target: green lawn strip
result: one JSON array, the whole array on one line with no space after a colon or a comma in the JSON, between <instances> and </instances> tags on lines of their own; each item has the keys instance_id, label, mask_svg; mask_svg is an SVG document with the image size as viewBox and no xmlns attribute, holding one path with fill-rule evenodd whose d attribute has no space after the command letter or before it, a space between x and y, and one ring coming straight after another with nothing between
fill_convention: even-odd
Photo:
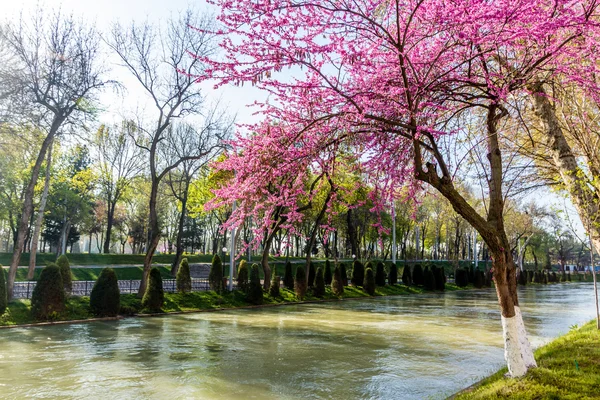
<instances>
[{"instance_id":1,"label":"green lawn strip","mask_svg":"<svg viewBox=\"0 0 600 400\"><path fill-rule=\"evenodd\" d=\"M237 291L220 295L212 291L204 291L183 294L179 293L165 293L165 302L162 311L168 313L174 312L197 311L243 307L252 306L247 301L244 293ZM35 323L30 314L30 300L16 300L9 303L8 310L0 318L0 326L28 324ZM66 313L57 320L61 321L76 320L94 318L89 309L89 297L73 297L68 299ZM409 287L402 285L392 285L394 286L377 287L375 296L390 296L425 293L423 289L418 287ZM284 288L280 288L281 295L275 298L265 293L263 296L265 305L288 304L298 303L294 292ZM127 309L131 313L144 313L140 301L135 294L121 294L121 307ZM344 288L343 299L370 297L361 288L349 286ZM325 296L321 298L314 297L309 290L304 300L308 301L337 300L340 299L332 293L329 287L327 287ZM451 284L446 284L447 290L463 290Z\"/></svg>"},{"instance_id":2,"label":"green lawn strip","mask_svg":"<svg viewBox=\"0 0 600 400\"><path fill-rule=\"evenodd\" d=\"M82 281L87 280L95 281L100 274L103 268L76 268L71 268L74 281ZM119 280L132 280L141 279L143 268L141 267L125 267L121 268L115 268L116 275ZM158 267L163 279L174 279L170 274L170 267ZM27 270L23 268L17 269L17 274L16 281L26 281ZM41 273L42 268L35 269L34 280L38 279Z\"/></svg>"},{"instance_id":3,"label":"green lawn strip","mask_svg":"<svg viewBox=\"0 0 600 400\"><path fill-rule=\"evenodd\" d=\"M525 377L515 379L505 378L506 368L483 380L473 388L458 394L452 398L462 400L475 399L600 399L600 331L596 329L596 321L592 321L578 329L574 329L565 335L542 347L535 351L538 367L529 371Z\"/></svg>"}]
</instances>

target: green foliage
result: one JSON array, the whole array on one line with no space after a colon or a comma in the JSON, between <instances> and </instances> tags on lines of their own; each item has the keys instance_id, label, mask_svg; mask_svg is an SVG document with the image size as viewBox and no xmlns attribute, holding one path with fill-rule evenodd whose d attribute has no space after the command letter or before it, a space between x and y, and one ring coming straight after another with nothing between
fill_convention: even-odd
<instances>
[{"instance_id":1,"label":"green foliage","mask_svg":"<svg viewBox=\"0 0 600 400\"><path fill-rule=\"evenodd\" d=\"M332 281L332 273L330 261L327 258L325 262L324 279L325 285L330 285Z\"/></svg>"},{"instance_id":2,"label":"green foliage","mask_svg":"<svg viewBox=\"0 0 600 400\"><path fill-rule=\"evenodd\" d=\"M271 284L269 288L269 295L275 298L280 296L280 276L276 275L275 270L272 275Z\"/></svg>"},{"instance_id":3,"label":"green foliage","mask_svg":"<svg viewBox=\"0 0 600 400\"><path fill-rule=\"evenodd\" d=\"M355 286L360 286L363 284L365 275L365 268L361 262L357 260L355 260L353 264L353 268L352 272L351 283Z\"/></svg>"},{"instance_id":4,"label":"green foliage","mask_svg":"<svg viewBox=\"0 0 600 400\"><path fill-rule=\"evenodd\" d=\"M340 272L341 282L342 286L348 286L348 276L346 266L344 263L341 263L339 267L340 267Z\"/></svg>"},{"instance_id":5,"label":"green foliage","mask_svg":"<svg viewBox=\"0 0 600 400\"><path fill-rule=\"evenodd\" d=\"M56 262L60 270L61 275L63 280L64 289L67 294L70 294L72 291L72 272L71 272L69 260L65 254L59 256Z\"/></svg>"},{"instance_id":6,"label":"green foliage","mask_svg":"<svg viewBox=\"0 0 600 400\"><path fill-rule=\"evenodd\" d=\"M212 290L220 294L223 290L223 270L222 263L221 259L218 254L215 254L212 261L211 268L209 274L209 285Z\"/></svg>"},{"instance_id":7,"label":"green foliage","mask_svg":"<svg viewBox=\"0 0 600 400\"><path fill-rule=\"evenodd\" d=\"M5 312L8 305L7 296L7 289L5 277L4 273L4 269L0 263L0 317Z\"/></svg>"},{"instance_id":8,"label":"green foliage","mask_svg":"<svg viewBox=\"0 0 600 400\"><path fill-rule=\"evenodd\" d=\"M191 292L192 288L192 283L190 273L189 263L187 258L183 258L178 269L176 276L176 287L178 292L183 293Z\"/></svg>"},{"instance_id":9,"label":"green foliage","mask_svg":"<svg viewBox=\"0 0 600 400\"><path fill-rule=\"evenodd\" d=\"M424 273L422 268L420 264L416 264L413 268L412 275L412 283L416 285L420 285L420 286L424 285Z\"/></svg>"},{"instance_id":10,"label":"green foliage","mask_svg":"<svg viewBox=\"0 0 600 400\"><path fill-rule=\"evenodd\" d=\"M561 278L560 281L563 282L567 282L567 275L564 269L563 270L561 274Z\"/></svg>"},{"instance_id":11,"label":"green foliage","mask_svg":"<svg viewBox=\"0 0 600 400\"><path fill-rule=\"evenodd\" d=\"M287 261L285 267L285 271L283 281L284 286L288 289L293 290L294 286L294 278L292 269L292 265L290 261Z\"/></svg>"},{"instance_id":12,"label":"green foliage","mask_svg":"<svg viewBox=\"0 0 600 400\"><path fill-rule=\"evenodd\" d=\"M295 294L299 300L303 300L306 294L307 288L306 275L305 268L299 265L296 269L294 286Z\"/></svg>"},{"instance_id":13,"label":"green foliage","mask_svg":"<svg viewBox=\"0 0 600 400\"><path fill-rule=\"evenodd\" d=\"M259 268L257 264L253 264L251 267L250 272L248 292L246 297L249 303L258 305L263 303L263 290L261 285L259 272Z\"/></svg>"},{"instance_id":14,"label":"green foliage","mask_svg":"<svg viewBox=\"0 0 600 400\"><path fill-rule=\"evenodd\" d=\"M98 279L95 283L90 296L90 308L93 314L97 316L116 316L120 310L120 291L118 285L118 281L115 272L112 268L104 268Z\"/></svg>"},{"instance_id":15,"label":"green foliage","mask_svg":"<svg viewBox=\"0 0 600 400\"><path fill-rule=\"evenodd\" d=\"M382 287L386 285L386 276L383 263L380 260L377 264L376 269L375 279L376 283L377 286Z\"/></svg>"},{"instance_id":16,"label":"green foliage","mask_svg":"<svg viewBox=\"0 0 600 400\"><path fill-rule=\"evenodd\" d=\"M164 292L162 282L162 278L159 270L155 267L150 270L146 290L142 299L142 307L146 309L151 312L160 312L162 307L164 303Z\"/></svg>"},{"instance_id":17,"label":"green foliage","mask_svg":"<svg viewBox=\"0 0 600 400\"><path fill-rule=\"evenodd\" d=\"M485 283L485 278L482 271L478 268L477 267L474 271L474 280L473 284L475 288L479 289L483 288L483 287Z\"/></svg>"},{"instance_id":18,"label":"green foliage","mask_svg":"<svg viewBox=\"0 0 600 400\"><path fill-rule=\"evenodd\" d=\"M248 291L249 285L249 273L246 260L241 260L238 267L237 280L237 289L245 293L249 292Z\"/></svg>"},{"instance_id":19,"label":"green foliage","mask_svg":"<svg viewBox=\"0 0 600 400\"><path fill-rule=\"evenodd\" d=\"M308 287L313 287L315 276L315 267L313 263L311 262L309 262L308 266L309 270L308 281Z\"/></svg>"},{"instance_id":20,"label":"green foliage","mask_svg":"<svg viewBox=\"0 0 600 400\"><path fill-rule=\"evenodd\" d=\"M57 319L65 310L65 303L66 297L60 269L56 264L52 263L43 269L32 294L31 305L31 309L32 315L35 320L48 320Z\"/></svg>"},{"instance_id":21,"label":"green foliage","mask_svg":"<svg viewBox=\"0 0 600 400\"><path fill-rule=\"evenodd\" d=\"M334 295L339 296L343 295L344 289L344 285L342 279L340 266L336 266L333 273L331 285L331 288Z\"/></svg>"},{"instance_id":22,"label":"green foliage","mask_svg":"<svg viewBox=\"0 0 600 400\"><path fill-rule=\"evenodd\" d=\"M462 268L458 268L455 273L455 284L459 287L466 287L469 283L468 275L468 271L466 269Z\"/></svg>"},{"instance_id":23,"label":"green foliage","mask_svg":"<svg viewBox=\"0 0 600 400\"><path fill-rule=\"evenodd\" d=\"M528 278L527 275L528 275L526 270L518 270L519 275L517 280L519 285L523 285L523 286L527 285Z\"/></svg>"},{"instance_id":24,"label":"green foliage","mask_svg":"<svg viewBox=\"0 0 600 400\"><path fill-rule=\"evenodd\" d=\"M375 277L372 268L366 268L364 275L364 279L362 287L365 292L372 296L375 294Z\"/></svg>"},{"instance_id":25,"label":"green foliage","mask_svg":"<svg viewBox=\"0 0 600 400\"><path fill-rule=\"evenodd\" d=\"M396 285L398 282L398 271L397 266L393 263L391 264L390 264L388 276L388 281L389 285Z\"/></svg>"},{"instance_id":26,"label":"green foliage","mask_svg":"<svg viewBox=\"0 0 600 400\"><path fill-rule=\"evenodd\" d=\"M432 291L436 290L436 282L434 274L434 271L428 266L426 266L423 275L424 275L423 280L424 280L423 285L425 290Z\"/></svg>"},{"instance_id":27,"label":"green foliage","mask_svg":"<svg viewBox=\"0 0 600 400\"><path fill-rule=\"evenodd\" d=\"M409 286L413 284L411 269L409 265L405 265L403 268L402 277L402 283L407 286Z\"/></svg>"},{"instance_id":28,"label":"green foliage","mask_svg":"<svg viewBox=\"0 0 600 400\"><path fill-rule=\"evenodd\" d=\"M323 297L325 294L325 284L323 268L319 267L318 267L316 271L314 284L313 287L313 295L316 297Z\"/></svg>"},{"instance_id":29,"label":"green foliage","mask_svg":"<svg viewBox=\"0 0 600 400\"><path fill-rule=\"evenodd\" d=\"M439 267L433 266L434 275L435 279L435 284L436 290L440 291L444 291L445 290L446 278L445 274L444 269L443 267Z\"/></svg>"}]
</instances>

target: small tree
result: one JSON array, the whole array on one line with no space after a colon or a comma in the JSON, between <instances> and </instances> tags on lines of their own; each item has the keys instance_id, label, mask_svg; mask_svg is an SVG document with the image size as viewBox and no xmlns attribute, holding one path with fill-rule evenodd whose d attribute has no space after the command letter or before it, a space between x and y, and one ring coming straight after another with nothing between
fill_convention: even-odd
<instances>
[{"instance_id":1,"label":"small tree","mask_svg":"<svg viewBox=\"0 0 600 400\"><path fill-rule=\"evenodd\" d=\"M249 287L248 285L247 299L250 303L259 305L263 303L263 290L260 281L259 268L257 264L253 264L251 267L250 272Z\"/></svg>"},{"instance_id":2,"label":"small tree","mask_svg":"<svg viewBox=\"0 0 600 400\"><path fill-rule=\"evenodd\" d=\"M412 283L416 285L424 285L424 273L422 268L420 264L416 264L413 268L412 275Z\"/></svg>"},{"instance_id":3,"label":"small tree","mask_svg":"<svg viewBox=\"0 0 600 400\"><path fill-rule=\"evenodd\" d=\"M269 288L269 292L270 296L275 297L279 297L280 295L280 276L276 275L276 270L275 273L273 273L270 287Z\"/></svg>"},{"instance_id":4,"label":"small tree","mask_svg":"<svg viewBox=\"0 0 600 400\"><path fill-rule=\"evenodd\" d=\"M90 308L93 314L97 316L115 316L119 313L120 305L120 291L118 285L118 280L114 269L110 268L105 268L101 271L100 275L95 283L90 296Z\"/></svg>"},{"instance_id":5,"label":"small tree","mask_svg":"<svg viewBox=\"0 0 600 400\"><path fill-rule=\"evenodd\" d=\"M7 290L4 272L4 269L0 263L0 316L5 312L8 305L7 296Z\"/></svg>"},{"instance_id":6,"label":"small tree","mask_svg":"<svg viewBox=\"0 0 600 400\"><path fill-rule=\"evenodd\" d=\"M434 291L436 288L436 283L433 269L428 266L426 266L424 271L423 278L423 285L425 289L426 290L430 291Z\"/></svg>"},{"instance_id":7,"label":"small tree","mask_svg":"<svg viewBox=\"0 0 600 400\"><path fill-rule=\"evenodd\" d=\"M528 281L527 271L523 270L517 270L518 274L518 281L519 285L523 285L523 286L527 285Z\"/></svg>"},{"instance_id":8,"label":"small tree","mask_svg":"<svg viewBox=\"0 0 600 400\"><path fill-rule=\"evenodd\" d=\"M288 289L293 290L294 286L294 277L292 269L292 265L290 261L287 261L287 262L285 266L285 270L283 282L284 286Z\"/></svg>"},{"instance_id":9,"label":"small tree","mask_svg":"<svg viewBox=\"0 0 600 400\"><path fill-rule=\"evenodd\" d=\"M375 294L375 277L372 268L366 268L364 275L364 280L362 286L363 286L363 290L372 296Z\"/></svg>"},{"instance_id":10,"label":"small tree","mask_svg":"<svg viewBox=\"0 0 600 400\"><path fill-rule=\"evenodd\" d=\"M325 262L324 279L325 285L330 285L332 281L332 273L330 261L327 258Z\"/></svg>"},{"instance_id":11,"label":"small tree","mask_svg":"<svg viewBox=\"0 0 600 400\"><path fill-rule=\"evenodd\" d=\"M407 286L409 286L413 284L411 269L409 265L405 265L403 268L402 277L402 283Z\"/></svg>"},{"instance_id":12,"label":"small tree","mask_svg":"<svg viewBox=\"0 0 600 400\"><path fill-rule=\"evenodd\" d=\"M66 255L64 254L59 256L56 262L60 270L61 275L63 280L64 289L67 295L70 295L72 291L72 274L69 261Z\"/></svg>"},{"instance_id":13,"label":"small tree","mask_svg":"<svg viewBox=\"0 0 600 400\"><path fill-rule=\"evenodd\" d=\"M398 272L397 267L395 263L391 263L389 268L388 279L388 284L391 285L396 285L398 282Z\"/></svg>"},{"instance_id":14,"label":"small tree","mask_svg":"<svg viewBox=\"0 0 600 400\"><path fill-rule=\"evenodd\" d=\"M337 296L342 296L344 291L344 286L341 273L341 268L340 266L336 266L333 273L331 285L332 292Z\"/></svg>"},{"instance_id":15,"label":"small tree","mask_svg":"<svg viewBox=\"0 0 600 400\"><path fill-rule=\"evenodd\" d=\"M248 292L249 278L249 273L246 260L241 260L238 267L237 282L237 289L243 292L246 293Z\"/></svg>"},{"instance_id":16,"label":"small tree","mask_svg":"<svg viewBox=\"0 0 600 400\"><path fill-rule=\"evenodd\" d=\"M347 272L346 265L342 263L339 267L340 269L341 282L342 286L348 286L348 276Z\"/></svg>"},{"instance_id":17,"label":"small tree","mask_svg":"<svg viewBox=\"0 0 600 400\"><path fill-rule=\"evenodd\" d=\"M316 271L314 284L313 287L313 293L315 297L323 297L325 294L325 284L323 268L319 267L318 267Z\"/></svg>"},{"instance_id":18,"label":"small tree","mask_svg":"<svg viewBox=\"0 0 600 400\"><path fill-rule=\"evenodd\" d=\"M484 279L483 272L478 268L474 270L474 280L473 284L475 288L479 288L477 289L483 288L484 284Z\"/></svg>"},{"instance_id":19,"label":"small tree","mask_svg":"<svg viewBox=\"0 0 600 400\"><path fill-rule=\"evenodd\" d=\"M307 288L306 277L306 273L304 267L298 266L296 270L294 286L295 291L296 295L299 300L303 300L306 294Z\"/></svg>"},{"instance_id":20,"label":"small tree","mask_svg":"<svg viewBox=\"0 0 600 400\"><path fill-rule=\"evenodd\" d=\"M181 293L186 293L191 291L192 287L192 283L190 273L189 263L187 258L183 258L178 269L176 276L176 281L177 291Z\"/></svg>"},{"instance_id":21,"label":"small tree","mask_svg":"<svg viewBox=\"0 0 600 400\"><path fill-rule=\"evenodd\" d=\"M435 269L435 272L434 277L435 275L436 290L440 291L444 291L445 289L446 278L444 268L440 266Z\"/></svg>"},{"instance_id":22,"label":"small tree","mask_svg":"<svg viewBox=\"0 0 600 400\"><path fill-rule=\"evenodd\" d=\"M383 263L381 261L377 263L375 278L376 284L376 285L381 287L386 285L386 277Z\"/></svg>"},{"instance_id":23,"label":"small tree","mask_svg":"<svg viewBox=\"0 0 600 400\"><path fill-rule=\"evenodd\" d=\"M357 260L355 260L353 264L352 276L351 281L352 285L356 286L360 286L363 284L365 275L365 268L361 262Z\"/></svg>"},{"instance_id":24,"label":"small tree","mask_svg":"<svg viewBox=\"0 0 600 400\"><path fill-rule=\"evenodd\" d=\"M56 319L65 309L65 301L66 297L60 269L55 263L51 263L43 269L32 294L31 305L31 311L34 319L41 320Z\"/></svg>"},{"instance_id":25,"label":"small tree","mask_svg":"<svg viewBox=\"0 0 600 400\"><path fill-rule=\"evenodd\" d=\"M211 289L218 293L220 293L223 289L223 271L222 262L218 254L215 254L212 261L211 268L209 274L209 285Z\"/></svg>"},{"instance_id":26,"label":"small tree","mask_svg":"<svg viewBox=\"0 0 600 400\"><path fill-rule=\"evenodd\" d=\"M310 262L308 264L309 271L308 276L308 287L313 287L315 276L315 268L314 263Z\"/></svg>"},{"instance_id":27,"label":"small tree","mask_svg":"<svg viewBox=\"0 0 600 400\"><path fill-rule=\"evenodd\" d=\"M468 275L468 271L462 268L458 268L455 273L455 281L456 285L460 287L464 287L468 286L469 282Z\"/></svg>"},{"instance_id":28,"label":"small tree","mask_svg":"<svg viewBox=\"0 0 600 400\"><path fill-rule=\"evenodd\" d=\"M164 293L161 274L158 268L153 267L150 271L148 282L146 286L146 290L142 299L142 307L146 309L151 312L160 312L162 307L164 303Z\"/></svg>"}]
</instances>

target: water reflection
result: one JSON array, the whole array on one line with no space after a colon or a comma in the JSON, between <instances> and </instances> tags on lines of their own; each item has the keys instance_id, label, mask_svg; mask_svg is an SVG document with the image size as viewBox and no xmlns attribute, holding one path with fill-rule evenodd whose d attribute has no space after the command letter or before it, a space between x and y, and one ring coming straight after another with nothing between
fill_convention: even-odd
<instances>
[{"instance_id":1,"label":"water reflection","mask_svg":"<svg viewBox=\"0 0 600 400\"><path fill-rule=\"evenodd\" d=\"M442 398L504 365L498 308L494 291L484 290L353 301L214 313L180 315L166 317L0 331L0 398L26 397L163 399L194 398L248 399L364 398L393 399ZM521 293L521 305L533 344L538 345L568 330L571 325L593 318L592 288L590 284L572 284L525 288Z\"/></svg>"}]
</instances>

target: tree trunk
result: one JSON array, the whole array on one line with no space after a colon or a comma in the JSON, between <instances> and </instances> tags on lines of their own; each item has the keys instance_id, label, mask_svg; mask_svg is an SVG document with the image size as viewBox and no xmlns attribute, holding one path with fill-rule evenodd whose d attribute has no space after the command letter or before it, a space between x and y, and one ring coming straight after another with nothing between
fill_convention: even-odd
<instances>
[{"instance_id":1,"label":"tree trunk","mask_svg":"<svg viewBox=\"0 0 600 400\"><path fill-rule=\"evenodd\" d=\"M52 155L52 150L53 140L48 146L44 186L36 219L31 246L30 254L29 267L27 277L28 280L32 280L34 277L38 245L46 204L49 191L49 187L51 171Z\"/></svg>"},{"instance_id":2,"label":"tree trunk","mask_svg":"<svg viewBox=\"0 0 600 400\"><path fill-rule=\"evenodd\" d=\"M149 220L150 238L148 242L148 246L144 260L143 273L137 297L142 298L146 290L148 277L152 264L153 255L157 248L161 237L156 206L157 204L157 199L159 182L153 173L152 178L152 184L149 203Z\"/></svg>"},{"instance_id":3,"label":"tree trunk","mask_svg":"<svg viewBox=\"0 0 600 400\"><path fill-rule=\"evenodd\" d=\"M352 209L349 209L346 215L347 228L348 232L348 238L350 243L352 254L356 256L356 259L359 259L360 257L357 241L356 229L353 218L352 213Z\"/></svg>"},{"instance_id":4,"label":"tree trunk","mask_svg":"<svg viewBox=\"0 0 600 400\"><path fill-rule=\"evenodd\" d=\"M271 273L270 268L268 264L269 251L274 237L276 232L272 232L269 234L264 242L261 263L263 270L264 276L264 280L263 287L265 291L268 291L270 287Z\"/></svg>"},{"instance_id":5,"label":"tree trunk","mask_svg":"<svg viewBox=\"0 0 600 400\"><path fill-rule=\"evenodd\" d=\"M175 277L177 273L178 267L181 261L182 255L184 251L182 244L183 234L186 215L187 199L188 197L189 181L187 181L184 190L183 196L181 200L182 211L181 212L178 225L178 230L176 240L176 251L175 255L171 269L171 275Z\"/></svg>"},{"instance_id":6,"label":"tree trunk","mask_svg":"<svg viewBox=\"0 0 600 400\"><path fill-rule=\"evenodd\" d=\"M110 254L110 249L111 235L113 224L116 205L116 201L110 201L107 216L107 222L106 235L104 240L103 251L104 254Z\"/></svg>"}]
</instances>

